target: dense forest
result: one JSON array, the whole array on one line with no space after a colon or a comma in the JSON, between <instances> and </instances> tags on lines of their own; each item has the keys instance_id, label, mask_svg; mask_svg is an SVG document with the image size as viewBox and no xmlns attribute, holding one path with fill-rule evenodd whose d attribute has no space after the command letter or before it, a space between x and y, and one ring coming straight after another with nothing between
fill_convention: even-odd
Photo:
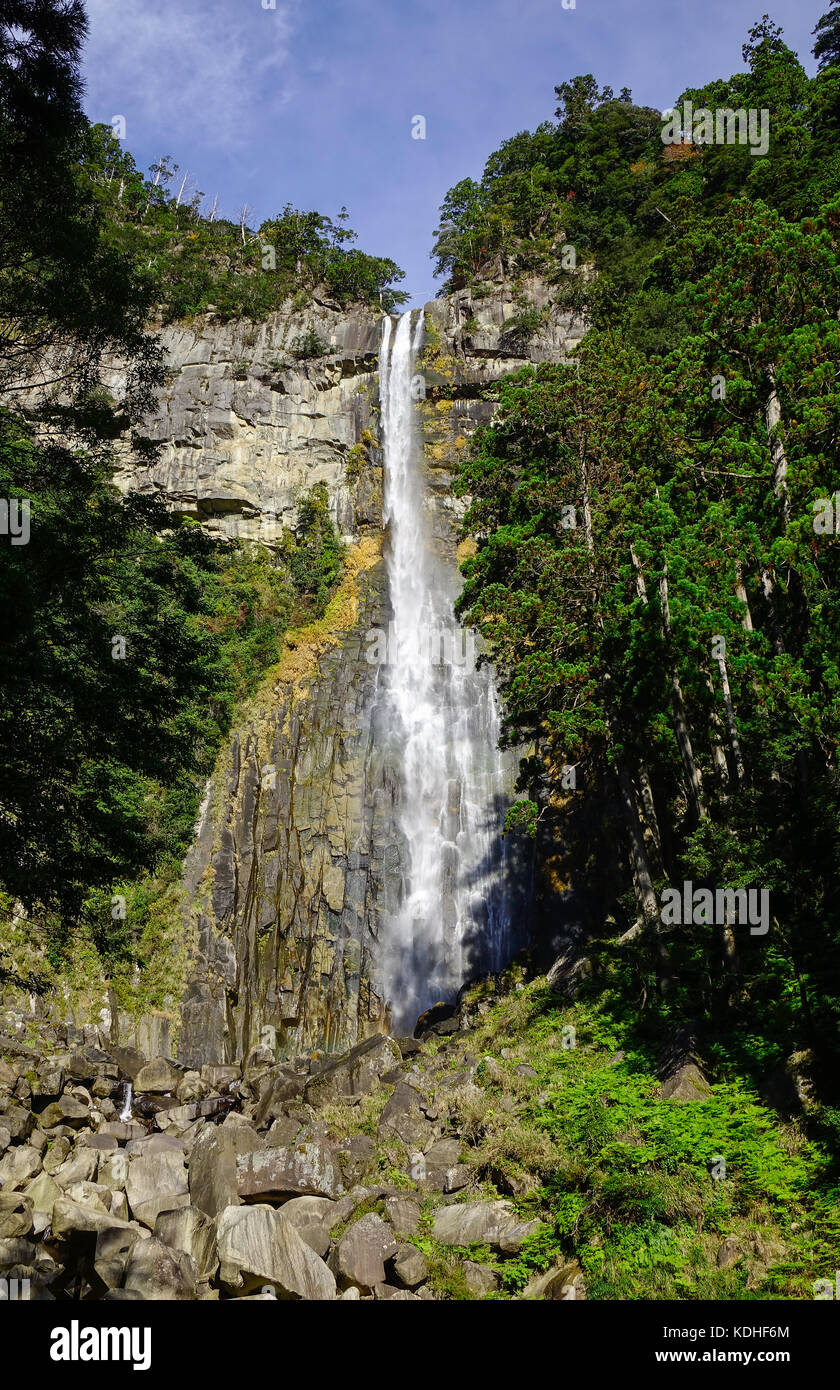
<instances>
[{"instance_id":1,"label":"dense forest","mask_svg":"<svg viewBox=\"0 0 840 1390\"><path fill-rule=\"evenodd\" d=\"M822 1099L818 1129L834 1146L840 1137L840 923L835 887L840 859L838 546L840 315L840 7L835 5L816 27L819 73L811 80L768 16L751 29L742 52L748 71L680 94L676 107L753 109L770 113L768 151L681 138L663 143L664 116L582 76L558 86L556 120L508 140L488 159L482 181L464 180L446 195L435 251L449 287L481 296L493 274L521 281L535 271L555 284L558 298L584 313L591 326L575 362L526 369L500 384L497 413L463 466L458 489L470 499L464 528L479 544L466 564L460 614L483 632L502 681L508 742L531 744L512 821L535 836L567 891L568 930L591 968L594 990L650 1040L684 1030L722 1070L759 1079L799 1067ZM717 902L721 889L763 892L767 919L747 918L740 900ZM537 330L541 316L525 302L515 328Z\"/></svg>"}]
</instances>

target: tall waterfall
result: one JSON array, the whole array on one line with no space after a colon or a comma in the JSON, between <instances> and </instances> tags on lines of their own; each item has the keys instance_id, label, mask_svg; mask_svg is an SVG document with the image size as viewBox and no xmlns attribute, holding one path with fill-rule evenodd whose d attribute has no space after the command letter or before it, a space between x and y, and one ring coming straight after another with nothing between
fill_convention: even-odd
<instances>
[{"instance_id":1,"label":"tall waterfall","mask_svg":"<svg viewBox=\"0 0 840 1390\"><path fill-rule=\"evenodd\" d=\"M430 521L431 500L423 479L422 454L417 437L412 384L423 331L422 310L412 334L411 312L401 316L394 334L391 318L385 318L380 356L380 390L385 469L385 518L389 540L387 564L393 614L383 678L388 715L402 767L399 825L405 840L405 871L401 904L380 944L381 982L395 1028L411 1029L419 1013L438 999L451 1001L464 980L482 971L499 969L510 959L512 932L508 847L501 834L505 811L505 761L498 750L499 718L491 669L475 670L473 634L462 631L452 611L460 586L456 565L434 546Z\"/></svg>"}]
</instances>

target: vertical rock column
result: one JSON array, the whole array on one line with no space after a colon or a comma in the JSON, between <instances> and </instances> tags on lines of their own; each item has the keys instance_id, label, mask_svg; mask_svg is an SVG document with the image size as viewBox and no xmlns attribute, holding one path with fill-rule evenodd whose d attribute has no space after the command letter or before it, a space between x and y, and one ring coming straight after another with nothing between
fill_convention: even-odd
<instances>
[{"instance_id":1,"label":"vertical rock column","mask_svg":"<svg viewBox=\"0 0 840 1390\"><path fill-rule=\"evenodd\" d=\"M378 725L378 668L366 660L365 632L388 623L382 564L377 562L359 577L357 614L354 625L316 659L315 668L302 680L279 680L269 707L261 700L236 733L211 785L198 837L187 862L186 885L197 942L194 966L182 1009L179 1056L191 1066L240 1058L261 1039L286 1054L312 1048L341 1049L386 1025L375 982L376 944L398 884L401 852L393 818L395 760Z\"/></svg>"}]
</instances>

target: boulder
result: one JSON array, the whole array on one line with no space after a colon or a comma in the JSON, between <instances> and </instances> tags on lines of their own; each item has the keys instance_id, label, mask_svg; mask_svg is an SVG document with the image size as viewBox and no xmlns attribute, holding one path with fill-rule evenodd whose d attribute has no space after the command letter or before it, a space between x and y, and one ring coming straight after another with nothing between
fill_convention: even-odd
<instances>
[{"instance_id":1,"label":"boulder","mask_svg":"<svg viewBox=\"0 0 840 1390\"><path fill-rule=\"evenodd\" d=\"M499 1276L490 1266L466 1260L462 1266L467 1288L476 1297L483 1298L488 1294L497 1290L499 1286Z\"/></svg>"},{"instance_id":2,"label":"boulder","mask_svg":"<svg viewBox=\"0 0 840 1390\"><path fill-rule=\"evenodd\" d=\"M213 1089L217 1089L223 1086L228 1086L238 1080L241 1074L239 1066L227 1064L204 1064L200 1070L200 1077Z\"/></svg>"},{"instance_id":3,"label":"boulder","mask_svg":"<svg viewBox=\"0 0 840 1390\"><path fill-rule=\"evenodd\" d=\"M112 1055L122 1074L134 1082L136 1078L146 1063L146 1057L136 1049L130 1047L112 1046L110 1050Z\"/></svg>"},{"instance_id":4,"label":"boulder","mask_svg":"<svg viewBox=\"0 0 840 1390\"><path fill-rule=\"evenodd\" d=\"M308 1195L337 1198L345 1191L330 1149L319 1143L303 1143L284 1148L266 1149L240 1155L236 1161L237 1189L239 1196L245 1201L301 1195Z\"/></svg>"},{"instance_id":5,"label":"boulder","mask_svg":"<svg viewBox=\"0 0 840 1390\"><path fill-rule=\"evenodd\" d=\"M392 1196L385 1199L385 1210L396 1236L403 1237L415 1235L419 1231L420 1219L420 1208L418 1203L410 1197Z\"/></svg>"},{"instance_id":6,"label":"boulder","mask_svg":"<svg viewBox=\"0 0 840 1390\"><path fill-rule=\"evenodd\" d=\"M381 1138L386 1140L391 1136L397 1137L410 1148L422 1148L434 1138L433 1128L422 1107L423 1097L411 1086L404 1082L397 1084L392 1095L382 1110L378 1126L378 1132Z\"/></svg>"},{"instance_id":7,"label":"boulder","mask_svg":"<svg viewBox=\"0 0 840 1390\"><path fill-rule=\"evenodd\" d=\"M94 1253L94 1271L108 1289L115 1289L122 1285L128 1261L135 1244L142 1238L138 1227L133 1228L119 1224L97 1232Z\"/></svg>"},{"instance_id":8,"label":"boulder","mask_svg":"<svg viewBox=\"0 0 840 1390\"><path fill-rule=\"evenodd\" d=\"M99 1125L98 1133L114 1136L119 1144L125 1144L135 1139L145 1138L147 1132L146 1128L141 1124L116 1120L106 1120Z\"/></svg>"},{"instance_id":9,"label":"boulder","mask_svg":"<svg viewBox=\"0 0 840 1390\"><path fill-rule=\"evenodd\" d=\"M24 1190L24 1194L32 1204L34 1228L37 1234L42 1234L51 1221L54 1204L62 1195L62 1190L55 1182L46 1171L43 1171L29 1183Z\"/></svg>"},{"instance_id":10,"label":"boulder","mask_svg":"<svg viewBox=\"0 0 840 1390\"><path fill-rule=\"evenodd\" d=\"M90 1207L97 1211L107 1214L111 1211L110 1203L111 1195L110 1189L91 1182L80 1182L67 1189L64 1195L68 1198L82 1205Z\"/></svg>"},{"instance_id":11,"label":"boulder","mask_svg":"<svg viewBox=\"0 0 840 1390\"><path fill-rule=\"evenodd\" d=\"M336 1146L344 1180L349 1185L361 1182L376 1165L377 1149L375 1142L369 1135L359 1134L340 1140Z\"/></svg>"},{"instance_id":12,"label":"boulder","mask_svg":"<svg viewBox=\"0 0 840 1390\"><path fill-rule=\"evenodd\" d=\"M200 1101L207 1097L209 1089L208 1084L201 1079L199 1072L195 1071L187 1071L176 1087L176 1096L183 1105L193 1101Z\"/></svg>"},{"instance_id":13,"label":"boulder","mask_svg":"<svg viewBox=\"0 0 840 1390\"><path fill-rule=\"evenodd\" d=\"M12 1102L2 1107L2 1122L4 1129L8 1131L11 1140L19 1142L27 1138L35 1127L35 1117L28 1108Z\"/></svg>"},{"instance_id":14,"label":"boulder","mask_svg":"<svg viewBox=\"0 0 840 1390\"><path fill-rule=\"evenodd\" d=\"M130 1211L125 1191L112 1189L110 1192L110 1210L111 1214L121 1220L128 1221L130 1218Z\"/></svg>"},{"instance_id":15,"label":"boulder","mask_svg":"<svg viewBox=\"0 0 840 1390\"><path fill-rule=\"evenodd\" d=\"M153 1229L160 1213L189 1205L187 1174L181 1153L161 1152L143 1156L130 1156L125 1191L133 1216L144 1225Z\"/></svg>"},{"instance_id":16,"label":"boulder","mask_svg":"<svg viewBox=\"0 0 840 1390\"><path fill-rule=\"evenodd\" d=\"M139 1293L144 1299L153 1301L174 1300L194 1300L196 1296L196 1271L194 1263L188 1254L170 1249L159 1240L152 1237L146 1240L138 1240L133 1246L129 1254L125 1270L124 1289Z\"/></svg>"},{"instance_id":17,"label":"boulder","mask_svg":"<svg viewBox=\"0 0 840 1390\"><path fill-rule=\"evenodd\" d=\"M58 1137L51 1143L43 1157L43 1168L51 1177L65 1161L72 1149L71 1139L64 1137Z\"/></svg>"},{"instance_id":18,"label":"boulder","mask_svg":"<svg viewBox=\"0 0 840 1390\"><path fill-rule=\"evenodd\" d=\"M34 1266L40 1255L47 1255L33 1242L18 1236L18 1238L0 1238L0 1271L5 1271L16 1266Z\"/></svg>"},{"instance_id":19,"label":"boulder","mask_svg":"<svg viewBox=\"0 0 840 1390\"><path fill-rule=\"evenodd\" d=\"M301 1129L301 1122L297 1119L287 1115L282 1115L272 1123L265 1137L265 1147L286 1147L294 1143Z\"/></svg>"},{"instance_id":20,"label":"boulder","mask_svg":"<svg viewBox=\"0 0 840 1390\"><path fill-rule=\"evenodd\" d=\"M459 1138L440 1138L428 1148L425 1153L427 1171L449 1169L458 1163L460 1159L462 1146Z\"/></svg>"},{"instance_id":21,"label":"boulder","mask_svg":"<svg viewBox=\"0 0 840 1390\"><path fill-rule=\"evenodd\" d=\"M382 1074L402 1061L399 1047L389 1036L376 1034L366 1039L341 1056L328 1062L312 1075L305 1087L304 1100L315 1108L369 1093Z\"/></svg>"},{"instance_id":22,"label":"boulder","mask_svg":"<svg viewBox=\"0 0 840 1390\"><path fill-rule=\"evenodd\" d=\"M39 1116L40 1128L51 1129L59 1125L68 1126L72 1129L79 1129L90 1124L91 1117L89 1105L76 1095L68 1092L46 1106Z\"/></svg>"},{"instance_id":23,"label":"boulder","mask_svg":"<svg viewBox=\"0 0 840 1390\"><path fill-rule=\"evenodd\" d=\"M436 1212L433 1230L433 1238L443 1244L454 1246L481 1244L498 1247L503 1236L518 1224L518 1219L509 1202L501 1200L487 1202L452 1205L441 1208Z\"/></svg>"},{"instance_id":24,"label":"boulder","mask_svg":"<svg viewBox=\"0 0 840 1390\"><path fill-rule=\"evenodd\" d=\"M40 1110L46 1104L60 1097L65 1085L65 1072L61 1067L54 1064L44 1063L37 1071L30 1081L33 1108Z\"/></svg>"},{"instance_id":25,"label":"boulder","mask_svg":"<svg viewBox=\"0 0 840 1390\"><path fill-rule=\"evenodd\" d=\"M446 1171L443 1176L443 1191L448 1194L460 1191L467 1187L473 1175L472 1171L468 1165L462 1163L454 1166Z\"/></svg>"},{"instance_id":26,"label":"boulder","mask_svg":"<svg viewBox=\"0 0 840 1390\"><path fill-rule=\"evenodd\" d=\"M212 1278L218 1267L215 1221L194 1207L183 1207L176 1210L163 1211L158 1217L154 1229L155 1238L174 1250L181 1251L191 1257L199 1278Z\"/></svg>"},{"instance_id":27,"label":"boulder","mask_svg":"<svg viewBox=\"0 0 840 1390\"><path fill-rule=\"evenodd\" d=\"M189 1170L189 1187L192 1204L209 1216L214 1218L227 1207L238 1204L240 1200L237 1189L237 1157L232 1132L208 1124L198 1135L191 1152Z\"/></svg>"},{"instance_id":28,"label":"boulder","mask_svg":"<svg viewBox=\"0 0 840 1390\"><path fill-rule=\"evenodd\" d=\"M160 1129L165 1131L166 1137L173 1137L177 1139L199 1117L201 1102L195 1101L181 1105L177 1105L157 1113L156 1121Z\"/></svg>"},{"instance_id":29,"label":"boulder","mask_svg":"<svg viewBox=\"0 0 840 1390\"><path fill-rule=\"evenodd\" d=\"M301 1196L286 1202L281 1209L283 1215L298 1231L302 1239L321 1257L326 1257L330 1248L330 1226L334 1222L337 1203L328 1198L313 1196Z\"/></svg>"},{"instance_id":30,"label":"boulder","mask_svg":"<svg viewBox=\"0 0 840 1390\"><path fill-rule=\"evenodd\" d=\"M78 1141L79 1145L97 1150L101 1153L116 1152L119 1147L117 1140L111 1135L100 1133L82 1133Z\"/></svg>"},{"instance_id":31,"label":"boulder","mask_svg":"<svg viewBox=\"0 0 840 1390\"><path fill-rule=\"evenodd\" d=\"M286 1107L303 1095L306 1083L306 1078L285 1065L277 1065L270 1068L259 1084L259 1098L254 1115L254 1123L261 1128L267 1121L282 1118Z\"/></svg>"},{"instance_id":32,"label":"boulder","mask_svg":"<svg viewBox=\"0 0 840 1390\"><path fill-rule=\"evenodd\" d=\"M124 1191L128 1169L128 1160L125 1151L117 1150L116 1152L101 1154L96 1172L96 1180L99 1184L107 1187L113 1192Z\"/></svg>"},{"instance_id":33,"label":"boulder","mask_svg":"<svg viewBox=\"0 0 840 1390\"><path fill-rule=\"evenodd\" d=\"M0 1238L5 1240L28 1236L33 1229L33 1203L30 1197L21 1193L10 1193L2 1192L0 1196Z\"/></svg>"},{"instance_id":34,"label":"boulder","mask_svg":"<svg viewBox=\"0 0 840 1390\"><path fill-rule=\"evenodd\" d=\"M59 1242L73 1242L82 1238L89 1238L93 1247L99 1233L113 1229L124 1230L137 1229L128 1223L121 1221L110 1214L96 1211L91 1207L80 1204L63 1195L54 1205L52 1221L53 1238Z\"/></svg>"},{"instance_id":35,"label":"boulder","mask_svg":"<svg viewBox=\"0 0 840 1390\"><path fill-rule=\"evenodd\" d=\"M155 1095L171 1094L176 1090L182 1078L182 1072L165 1058L157 1057L147 1062L137 1073L134 1079L134 1089L137 1094L144 1093Z\"/></svg>"},{"instance_id":36,"label":"boulder","mask_svg":"<svg viewBox=\"0 0 840 1390\"><path fill-rule=\"evenodd\" d=\"M28 1145L20 1145L9 1149L0 1161L0 1188L9 1191L20 1189L42 1169L42 1160L36 1149Z\"/></svg>"},{"instance_id":37,"label":"boulder","mask_svg":"<svg viewBox=\"0 0 840 1390\"><path fill-rule=\"evenodd\" d=\"M502 1235L499 1241L499 1247L505 1254L515 1254L520 1251L526 1239L543 1229L544 1225L538 1218L518 1223Z\"/></svg>"},{"instance_id":38,"label":"boulder","mask_svg":"<svg viewBox=\"0 0 840 1390\"><path fill-rule=\"evenodd\" d=\"M130 1155L146 1156L150 1154L164 1152L177 1153L183 1156L185 1152L184 1140L180 1136L161 1133L156 1133L136 1139L130 1140L125 1146L125 1154Z\"/></svg>"},{"instance_id":39,"label":"boulder","mask_svg":"<svg viewBox=\"0 0 840 1390\"><path fill-rule=\"evenodd\" d=\"M220 1214L217 1225L217 1235L221 1283L231 1293L249 1294L265 1285L272 1285L279 1298L323 1301L334 1300L336 1289L334 1276L325 1264L301 1238L297 1230L277 1209L264 1205L245 1207L230 1206Z\"/></svg>"},{"instance_id":40,"label":"boulder","mask_svg":"<svg viewBox=\"0 0 840 1390\"><path fill-rule=\"evenodd\" d=\"M334 1223L337 1203L330 1198L309 1195L292 1198L282 1206L283 1216L298 1229L308 1225L325 1225L329 1228Z\"/></svg>"},{"instance_id":41,"label":"boulder","mask_svg":"<svg viewBox=\"0 0 840 1390\"><path fill-rule=\"evenodd\" d=\"M64 1190L78 1182L93 1181L97 1174L100 1156L96 1150L81 1146L75 1149L64 1163L53 1172L52 1176L57 1185Z\"/></svg>"},{"instance_id":42,"label":"boulder","mask_svg":"<svg viewBox=\"0 0 840 1390\"><path fill-rule=\"evenodd\" d=\"M593 970L591 961L580 954L577 945L571 944L557 957L547 974L546 981L549 988L554 994L566 999L575 998L584 984L592 978Z\"/></svg>"},{"instance_id":43,"label":"boulder","mask_svg":"<svg viewBox=\"0 0 840 1390\"><path fill-rule=\"evenodd\" d=\"M415 1288L426 1280L429 1272L427 1259L416 1247L410 1244L403 1244L398 1249L397 1255L393 1260L393 1273L399 1284L411 1289Z\"/></svg>"},{"instance_id":44,"label":"boulder","mask_svg":"<svg viewBox=\"0 0 840 1390\"><path fill-rule=\"evenodd\" d=\"M385 1261L390 1259L398 1253L398 1245L391 1229L374 1213L368 1213L350 1226L341 1239L331 1257L330 1263L342 1287L352 1284L364 1292L371 1292L376 1284L385 1283Z\"/></svg>"},{"instance_id":45,"label":"boulder","mask_svg":"<svg viewBox=\"0 0 840 1390\"><path fill-rule=\"evenodd\" d=\"M711 1095L711 1087L695 1062L687 1062L666 1078L661 1085L661 1098L680 1102L703 1101Z\"/></svg>"},{"instance_id":46,"label":"boulder","mask_svg":"<svg viewBox=\"0 0 840 1390\"><path fill-rule=\"evenodd\" d=\"M226 1118L222 1127L233 1134L235 1150L238 1155L254 1152L266 1146L263 1136L259 1134L247 1118L232 1111Z\"/></svg>"}]
</instances>

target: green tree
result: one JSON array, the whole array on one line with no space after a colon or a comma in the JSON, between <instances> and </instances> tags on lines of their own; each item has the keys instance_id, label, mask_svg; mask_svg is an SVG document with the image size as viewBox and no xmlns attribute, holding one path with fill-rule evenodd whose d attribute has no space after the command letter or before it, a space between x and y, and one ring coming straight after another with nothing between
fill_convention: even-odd
<instances>
[{"instance_id":1,"label":"green tree","mask_svg":"<svg viewBox=\"0 0 840 1390\"><path fill-rule=\"evenodd\" d=\"M840 4L835 3L818 21L812 33L817 37L812 51L820 69L840 65Z\"/></svg>"}]
</instances>

